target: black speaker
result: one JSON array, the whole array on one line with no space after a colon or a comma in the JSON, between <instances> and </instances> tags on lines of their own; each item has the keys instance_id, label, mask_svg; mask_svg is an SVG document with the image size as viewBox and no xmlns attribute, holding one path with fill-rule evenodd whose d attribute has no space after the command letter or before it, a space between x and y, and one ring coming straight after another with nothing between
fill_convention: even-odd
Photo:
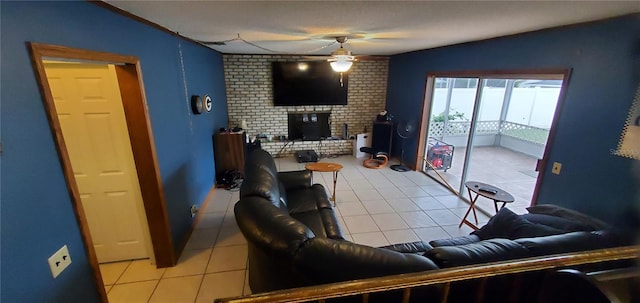
<instances>
[{"instance_id":1,"label":"black speaker","mask_svg":"<svg viewBox=\"0 0 640 303\"><path fill-rule=\"evenodd\" d=\"M345 122L345 124L343 124L342 129L342 139L346 140L347 138L348 140L348 126Z\"/></svg>"},{"instance_id":2,"label":"black speaker","mask_svg":"<svg viewBox=\"0 0 640 303\"><path fill-rule=\"evenodd\" d=\"M373 126L372 135L372 146L371 146L374 151L380 151L385 152L391 155L391 145L393 134L393 124L390 122L374 122Z\"/></svg>"}]
</instances>

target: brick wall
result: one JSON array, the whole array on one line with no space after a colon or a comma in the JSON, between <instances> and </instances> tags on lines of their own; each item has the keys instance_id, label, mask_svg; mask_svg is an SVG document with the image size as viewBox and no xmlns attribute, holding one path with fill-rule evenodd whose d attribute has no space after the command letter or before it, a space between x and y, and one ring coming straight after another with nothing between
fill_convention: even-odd
<instances>
[{"instance_id":1,"label":"brick wall","mask_svg":"<svg viewBox=\"0 0 640 303\"><path fill-rule=\"evenodd\" d=\"M359 61L354 64L349 72L348 105L316 106L273 106L271 75L271 61L296 61L300 56L268 55L236 55L231 54L223 56L230 126L238 126L243 119L247 121L249 136L263 134L271 137L281 135L287 135L287 112L331 111L331 136L342 136L342 124L347 123L349 134L362 133L366 129L371 130L373 121L378 113L385 109L388 65L388 61L384 60L368 61ZM351 154L351 141L343 140L335 140L322 143L323 153L334 153ZM292 148L286 147L282 155L287 155L298 149L317 149L318 141L313 142L296 142ZM271 142L262 146L274 155L285 143L278 142Z\"/></svg>"}]
</instances>

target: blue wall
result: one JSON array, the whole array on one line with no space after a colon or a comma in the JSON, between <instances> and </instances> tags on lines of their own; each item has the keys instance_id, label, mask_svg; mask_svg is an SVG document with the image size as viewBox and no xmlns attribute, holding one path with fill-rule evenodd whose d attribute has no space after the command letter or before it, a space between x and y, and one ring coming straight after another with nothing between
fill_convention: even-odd
<instances>
[{"instance_id":1,"label":"blue wall","mask_svg":"<svg viewBox=\"0 0 640 303\"><path fill-rule=\"evenodd\" d=\"M633 214L630 210L637 201L635 196L638 186L631 172L632 160L612 155L611 151L616 148L637 87L640 83L640 13L603 21L540 31L519 35L397 55L391 58L388 85L387 108L397 121L412 119L420 121L427 74L446 71L513 70L552 68L572 68L572 73L559 119L554 140L548 143L552 146L549 165L556 161L563 163L561 175L552 175L548 166L539 193L538 204L552 203L581 211L613 223L626 222ZM418 140L407 141L405 151L415 155ZM395 143L394 150L398 153L399 145Z\"/></svg>"},{"instance_id":2,"label":"blue wall","mask_svg":"<svg viewBox=\"0 0 640 303\"><path fill-rule=\"evenodd\" d=\"M140 59L145 89L174 243L177 249L192 224L189 207L202 202L214 182L214 167L211 135L219 128L227 125L227 109L221 55L213 50L184 41L168 34L86 2L11 2L1 1L1 124L3 149L1 189L1 302L96 302L98 295L76 221L52 135L25 42L29 41L136 56ZM54 281L48 268L47 258L64 244L68 245L73 264ZM192 115L183 82L187 82L187 95L209 93L214 101L213 112L200 115ZM183 50L185 80L180 63L179 48Z\"/></svg>"}]
</instances>

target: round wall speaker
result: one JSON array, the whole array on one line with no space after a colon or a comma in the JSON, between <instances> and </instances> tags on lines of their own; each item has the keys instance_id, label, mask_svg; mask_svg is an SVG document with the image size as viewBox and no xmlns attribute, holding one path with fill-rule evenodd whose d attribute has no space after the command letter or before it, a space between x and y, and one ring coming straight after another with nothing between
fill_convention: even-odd
<instances>
[{"instance_id":1,"label":"round wall speaker","mask_svg":"<svg viewBox=\"0 0 640 303\"><path fill-rule=\"evenodd\" d=\"M197 95L193 95L191 98L191 107L194 114L201 114L203 110L203 101L201 97Z\"/></svg>"}]
</instances>

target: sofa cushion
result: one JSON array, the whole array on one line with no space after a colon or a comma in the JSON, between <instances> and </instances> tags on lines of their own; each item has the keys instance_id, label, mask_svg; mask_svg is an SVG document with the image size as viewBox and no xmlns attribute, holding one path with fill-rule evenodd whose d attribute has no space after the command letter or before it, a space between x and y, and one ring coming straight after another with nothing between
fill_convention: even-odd
<instances>
[{"instance_id":1,"label":"sofa cushion","mask_svg":"<svg viewBox=\"0 0 640 303\"><path fill-rule=\"evenodd\" d=\"M614 246L615 241L611 241L597 233L580 231L558 235L554 235L545 237L526 238L514 240L518 243L530 250L534 256L538 256L572 252L590 250Z\"/></svg>"},{"instance_id":2,"label":"sofa cushion","mask_svg":"<svg viewBox=\"0 0 640 303\"><path fill-rule=\"evenodd\" d=\"M518 243L507 239L492 239L464 245L435 247L424 254L435 262L439 266L443 268L483 263L500 261L527 257L531 256L528 250Z\"/></svg>"},{"instance_id":3,"label":"sofa cushion","mask_svg":"<svg viewBox=\"0 0 640 303\"><path fill-rule=\"evenodd\" d=\"M235 204L234 211L236 221L246 240L262 249L270 251L277 255L283 255L292 256L305 243L314 236L313 232L306 226L299 221L291 217L287 211L274 206L271 202L262 197L245 197Z\"/></svg>"},{"instance_id":4,"label":"sofa cushion","mask_svg":"<svg viewBox=\"0 0 640 303\"><path fill-rule=\"evenodd\" d=\"M274 175L274 177L277 177L277 168L272 156L266 151L262 149L256 149L251 152L247 158L247 161L245 165L245 169L248 168L258 168L262 170L267 171Z\"/></svg>"},{"instance_id":5,"label":"sofa cushion","mask_svg":"<svg viewBox=\"0 0 640 303\"><path fill-rule=\"evenodd\" d=\"M313 238L296 254L294 262L299 272L303 272L319 283L327 283L405 273L439 269L431 260L423 256L412 254L405 254L385 249L376 248L347 241L341 241L324 238Z\"/></svg>"},{"instance_id":6,"label":"sofa cushion","mask_svg":"<svg viewBox=\"0 0 640 303\"><path fill-rule=\"evenodd\" d=\"M318 209L315 195L311 187L306 189L301 189L287 192L287 204L289 211L291 214L308 212L313 211L317 211Z\"/></svg>"},{"instance_id":7,"label":"sofa cushion","mask_svg":"<svg viewBox=\"0 0 640 303\"><path fill-rule=\"evenodd\" d=\"M246 174L245 179L244 179L240 188L240 198L243 198L253 196L258 196L266 199L279 208L283 206L280 199L279 182L275 176L266 170L256 167L251 168L247 168L245 172Z\"/></svg>"},{"instance_id":8,"label":"sofa cushion","mask_svg":"<svg viewBox=\"0 0 640 303\"><path fill-rule=\"evenodd\" d=\"M550 215L539 214L531 213L521 215L521 217L533 223L541 224L565 231L565 232L586 231L591 231L595 229L591 226L581 222Z\"/></svg>"},{"instance_id":9,"label":"sofa cushion","mask_svg":"<svg viewBox=\"0 0 640 303\"><path fill-rule=\"evenodd\" d=\"M512 212L507 208L502 208L499 212L488 221L486 225L471 233L484 240L495 238L515 239L525 237L534 237L551 235L564 233L563 231L549 226L533 223Z\"/></svg>"},{"instance_id":10,"label":"sofa cushion","mask_svg":"<svg viewBox=\"0 0 640 303\"><path fill-rule=\"evenodd\" d=\"M380 247L381 248L387 249L402 253L416 253L423 254L427 251L433 248L430 244L423 241L416 241L414 242L402 243L389 245Z\"/></svg>"},{"instance_id":11,"label":"sofa cushion","mask_svg":"<svg viewBox=\"0 0 640 303\"><path fill-rule=\"evenodd\" d=\"M284 202L280 198L280 186L276 165L271 155L263 149L258 149L251 152L248 158L245 167L245 176L240 189L240 197L242 198L246 196L260 196L265 198L272 202L274 206L282 207Z\"/></svg>"},{"instance_id":12,"label":"sofa cushion","mask_svg":"<svg viewBox=\"0 0 640 303\"><path fill-rule=\"evenodd\" d=\"M607 229L611 227L610 225L602 221L584 214L577 211L565 208L557 205L549 204L542 204L533 206L527 208L528 212L534 214L542 214L554 216L563 218L571 220L585 224L591 226L592 230Z\"/></svg>"},{"instance_id":13,"label":"sofa cushion","mask_svg":"<svg viewBox=\"0 0 640 303\"><path fill-rule=\"evenodd\" d=\"M324 208L330 209L333 207L328 199L326 192L323 186L318 184L315 184L309 188L287 191L287 203L290 213L307 212Z\"/></svg>"},{"instance_id":14,"label":"sofa cushion","mask_svg":"<svg viewBox=\"0 0 640 303\"><path fill-rule=\"evenodd\" d=\"M312 185L312 172L308 170L299 170L297 171L290 171L278 172L278 178L283 184L286 190L293 190L307 188Z\"/></svg>"},{"instance_id":15,"label":"sofa cushion","mask_svg":"<svg viewBox=\"0 0 640 303\"><path fill-rule=\"evenodd\" d=\"M318 211L309 211L303 212L290 213L291 217L299 221L307 227L313 231L314 235L318 237L322 237L326 238L327 236L324 223Z\"/></svg>"},{"instance_id":16,"label":"sofa cushion","mask_svg":"<svg viewBox=\"0 0 640 303\"><path fill-rule=\"evenodd\" d=\"M481 240L477 235L473 234L470 235L457 237L449 238L434 240L430 241L429 244L434 247L446 246L450 246L463 245L477 242Z\"/></svg>"}]
</instances>

